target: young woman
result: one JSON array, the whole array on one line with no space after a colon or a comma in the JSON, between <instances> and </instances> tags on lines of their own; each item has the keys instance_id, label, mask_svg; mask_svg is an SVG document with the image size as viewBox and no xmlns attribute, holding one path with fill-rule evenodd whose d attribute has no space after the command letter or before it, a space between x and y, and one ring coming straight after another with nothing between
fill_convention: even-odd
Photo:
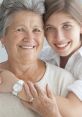
<instances>
[{"instance_id":1,"label":"young woman","mask_svg":"<svg viewBox=\"0 0 82 117\"><path fill-rule=\"evenodd\" d=\"M46 8L46 12L44 16L45 28L45 34L48 42L51 47L52 47L53 51L51 49L47 48L44 49L41 56L44 60L55 64L58 66L63 68L67 70L73 74L75 78L75 82L71 85L70 84L68 88L69 92L68 96L71 102L74 101L75 98L77 98L78 102L77 104L77 100L75 104L71 103L70 102L71 106L68 106L68 108L66 112L68 111L68 115L63 115L66 117L71 117L77 116L81 117L82 115L81 111L82 105L82 68L82 31L82 1L78 0L46 0L45 3ZM64 105L64 104L62 104L61 109L63 109ZM64 101L60 101L61 104ZM73 115L70 114L71 111ZM66 109L66 105L65 104L65 109ZM80 111L79 113L79 111L76 110L80 110ZM76 109L75 107L76 104ZM63 110L62 112L64 112ZM80 113L80 115L78 114ZM45 56L42 56L43 55Z\"/></svg>"},{"instance_id":2,"label":"young woman","mask_svg":"<svg viewBox=\"0 0 82 117\"><path fill-rule=\"evenodd\" d=\"M82 67L82 33L82 2L81 2L77 0L50 0L52 1L46 0L46 5L45 22L45 32L47 39L48 42L53 49L56 54L54 57L54 61L56 62L56 65L61 67L71 72L74 75L76 82L72 84L74 85L69 86L69 90L73 91L81 101L82 99L82 93L81 89L82 85L81 86L82 80L82 75L81 71ZM51 58L50 52L48 57L46 57L47 61L51 62L49 58L49 55Z\"/></svg>"}]
</instances>

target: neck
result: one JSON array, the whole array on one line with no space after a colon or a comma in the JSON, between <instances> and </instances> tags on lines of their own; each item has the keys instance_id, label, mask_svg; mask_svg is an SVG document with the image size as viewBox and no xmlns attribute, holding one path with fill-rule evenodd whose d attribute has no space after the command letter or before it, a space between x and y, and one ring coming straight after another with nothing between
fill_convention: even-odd
<instances>
[{"instance_id":1,"label":"neck","mask_svg":"<svg viewBox=\"0 0 82 117\"><path fill-rule=\"evenodd\" d=\"M23 64L25 65L21 64L20 64L16 62L17 63L10 61L8 61L8 70L14 73L18 78L23 80L27 82L27 80L30 80L34 82L37 80L41 80L39 79L43 76L45 69L44 71L45 67L45 66L43 62L39 60L35 61L32 62L34 63Z\"/></svg>"},{"instance_id":2,"label":"neck","mask_svg":"<svg viewBox=\"0 0 82 117\"><path fill-rule=\"evenodd\" d=\"M37 66L38 62L36 61L32 63L29 63L31 62L24 64L22 64L18 62L13 61L15 62L8 60L8 69L14 73L18 75L20 75L27 70L30 69L35 68L32 66Z\"/></svg>"},{"instance_id":3,"label":"neck","mask_svg":"<svg viewBox=\"0 0 82 117\"><path fill-rule=\"evenodd\" d=\"M68 56L64 57L60 57L60 66L61 68L65 68L65 66L69 58Z\"/></svg>"}]
</instances>

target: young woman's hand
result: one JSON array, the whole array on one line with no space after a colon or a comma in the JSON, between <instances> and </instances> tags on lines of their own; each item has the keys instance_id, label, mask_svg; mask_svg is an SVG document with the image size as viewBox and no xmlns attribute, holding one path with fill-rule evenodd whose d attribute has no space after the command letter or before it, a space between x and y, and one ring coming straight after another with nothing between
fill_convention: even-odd
<instances>
[{"instance_id":1,"label":"young woman's hand","mask_svg":"<svg viewBox=\"0 0 82 117\"><path fill-rule=\"evenodd\" d=\"M12 92L12 88L15 82L17 82L18 79L16 77L13 73L7 70L3 70L1 71L0 69L0 93L7 93Z\"/></svg>"}]
</instances>

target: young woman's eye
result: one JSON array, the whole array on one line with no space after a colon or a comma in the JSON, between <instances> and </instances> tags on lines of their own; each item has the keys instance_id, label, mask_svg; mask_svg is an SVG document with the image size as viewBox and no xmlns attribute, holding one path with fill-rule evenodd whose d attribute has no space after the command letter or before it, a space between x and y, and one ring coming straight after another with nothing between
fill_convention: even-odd
<instances>
[{"instance_id":1,"label":"young woman's eye","mask_svg":"<svg viewBox=\"0 0 82 117\"><path fill-rule=\"evenodd\" d=\"M45 31L53 31L56 30L52 27L47 27L46 26Z\"/></svg>"},{"instance_id":2,"label":"young woman's eye","mask_svg":"<svg viewBox=\"0 0 82 117\"><path fill-rule=\"evenodd\" d=\"M66 30L69 30L73 27L70 25L65 25L62 27Z\"/></svg>"}]
</instances>

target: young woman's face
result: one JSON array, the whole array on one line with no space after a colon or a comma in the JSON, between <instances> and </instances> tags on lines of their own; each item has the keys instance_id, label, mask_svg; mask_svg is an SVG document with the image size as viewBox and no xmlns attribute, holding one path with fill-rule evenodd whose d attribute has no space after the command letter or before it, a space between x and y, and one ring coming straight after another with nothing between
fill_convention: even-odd
<instances>
[{"instance_id":1,"label":"young woman's face","mask_svg":"<svg viewBox=\"0 0 82 117\"><path fill-rule=\"evenodd\" d=\"M41 18L42 17L37 14L29 11L20 11L16 13L11 17L10 23L7 29L5 30L7 30L5 36L3 38L6 49L9 56L9 57L23 61L23 62L28 60L32 61L30 60L36 60L39 53L41 49L43 44L44 34L43 27L43 23Z\"/></svg>"},{"instance_id":2,"label":"young woman's face","mask_svg":"<svg viewBox=\"0 0 82 117\"><path fill-rule=\"evenodd\" d=\"M81 30L81 26L73 19L68 15L62 12L60 13L53 13L48 19L45 25L45 34L50 45L60 56L67 56L72 53L78 48L80 47L81 43L80 38Z\"/></svg>"}]
</instances>

